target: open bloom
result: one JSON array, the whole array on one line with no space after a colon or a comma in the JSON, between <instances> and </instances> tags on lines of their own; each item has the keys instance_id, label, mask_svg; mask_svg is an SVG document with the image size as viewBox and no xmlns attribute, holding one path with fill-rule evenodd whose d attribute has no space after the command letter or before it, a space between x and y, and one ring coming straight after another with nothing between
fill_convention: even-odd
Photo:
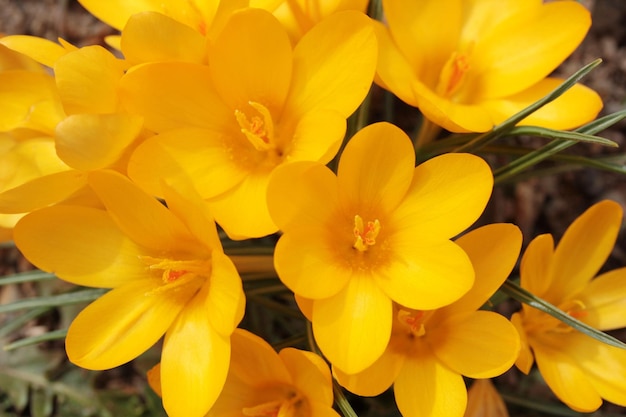
<instances>
[{"instance_id":1,"label":"open bloom","mask_svg":"<svg viewBox=\"0 0 626 417\"><path fill-rule=\"evenodd\" d=\"M521 233L517 227L509 224L493 224L474 230L455 241L469 254L475 269L476 277L472 289L455 303L437 310L417 310L398 305L394 309L395 315L391 339L383 355L373 364L361 372L351 375L334 366L335 376L341 385L358 395L378 395L393 384L396 402L403 417L463 417L467 402L467 393L463 376L474 378L489 378L501 374L512 366L519 353L520 341L514 326L506 318L495 312L478 310L499 287L509 274L517 260L521 246Z\"/></svg>"},{"instance_id":2,"label":"open bloom","mask_svg":"<svg viewBox=\"0 0 626 417\"><path fill-rule=\"evenodd\" d=\"M70 199L76 204L97 205L96 199L89 190L87 182L87 172L100 169L113 169L125 173L129 151L145 136L142 117L131 115L121 110L117 93L117 85L128 64L100 46L91 46L76 48L62 41L61 45L36 37L10 36L0 40L10 47L20 51L54 69L54 77L41 73L33 74L27 78L14 76L12 91L12 111L0 119L5 121L21 117L27 123L26 127L41 132L38 138L48 142L48 154L55 153L55 169L40 170L22 181L12 183L10 187L0 188L0 212L10 214L26 213L39 208Z\"/></svg>"},{"instance_id":3,"label":"open bloom","mask_svg":"<svg viewBox=\"0 0 626 417\"><path fill-rule=\"evenodd\" d=\"M243 329L236 329L232 336L232 350L231 361L227 379L222 392L207 417L239 416L256 417L278 416L285 417L340 417L332 408L333 402L332 379L328 366L322 358L311 352L290 348L284 348L277 354L271 346L261 338Z\"/></svg>"},{"instance_id":4,"label":"open bloom","mask_svg":"<svg viewBox=\"0 0 626 417\"><path fill-rule=\"evenodd\" d=\"M275 267L280 278L296 295L313 300L312 324L315 338L323 353L332 363L346 372L355 373L370 365L381 355L388 343L392 329L392 300L414 310L431 310L453 302L470 289L475 274L467 254L450 239L472 224L482 212L491 194L493 179L489 166L479 157L469 154L447 154L436 157L416 167L412 143L403 131L389 123L377 123L364 128L349 141L341 158L337 175L320 163L296 162L280 167L271 178L268 190L268 205L274 220L283 232L275 250Z\"/></svg>"},{"instance_id":5,"label":"open bloom","mask_svg":"<svg viewBox=\"0 0 626 417\"><path fill-rule=\"evenodd\" d=\"M287 161L308 160L328 163L339 149L346 127L346 118L356 109L367 93L374 75L376 56L376 40L369 18L353 10L334 14L307 33L293 49L284 29L272 14L260 9L244 9L233 14L211 46L208 66L182 62L167 62L147 64L128 72L122 80L122 101L129 111L144 117L146 126L159 134L143 143L132 155L129 165L129 177L157 196L160 192L160 177L176 183L180 178L192 181L201 196L208 200L217 221L232 237L239 238L264 236L277 230L268 213L265 198L268 178L273 169Z\"/></svg>"},{"instance_id":6,"label":"open bloom","mask_svg":"<svg viewBox=\"0 0 626 417\"><path fill-rule=\"evenodd\" d=\"M53 77L46 73L44 68L33 60L0 44L0 194L6 191L19 186L41 176L69 169L56 155L53 135L55 126L62 116L62 110ZM21 216L18 211L11 214L0 214L0 241L10 240L13 226Z\"/></svg>"},{"instance_id":7,"label":"open bloom","mask_svg":"<svg viewBox=\"0 0 626 417\"><path fill-rule=\"evenodd\" d=\"M427 119L448 130L456 132L483 132L546 95L562 81L554 78L546 78L581 42L591 23L589 12L578 2L570 1L544 2L540 0L514 0L505 2L448 0L427 0L421 1L383 0L383 6L388 24L388 29L381 24L376 27L380 45L380 56L377 71L381 84L407 103L420 109ZM601 99L594 91L577 84L562 96L521 122L559 129L569 129L583 124L593 119L602 107Z\"/></svg>"},{"instance_id":8,"label":"open bloom","mask_svg":"<svg viewBox=\"0 0 626 417\"><path fill-rule=\"evenodd\" d=\"M154 344L165 334L161 359L161 375L164 405L170 416L204 416L217 397L226 378L230 353L230 336L243 316L244 298L240 278L234 266L222 250L213 221L201 200L184 197L169 187L164 187L168 208L113 171L97 171L89 174L88 182L108 210L77 206L54 206L35 211L27 215L15 226L15 242L27 258L42 270L51 271L64 280L80 285L113 289L81 311L70 326L66 340L66 350L71 361L87 369L106 369L118 366L135 358Z\"/></svg>"},{"instance_id":9,"label":"open bloom","mask_svg":"<svg viewBox=\"0 0 626 417\"><path fill-rule=\"evenodd\" d=\"M594 278L611 252L621 225L622 209L617 203L608 200L595 204L571 224L555 249L552 236L548 234L538 236L529 245L523 257L521 267L521 285L538 297L547 301L581 321L600 330L610 330L626 326L626 315L623 310L626 303L626 268L609 271ZM575 330L556 319L524 304L522 311L513 315L512 320L522 335L523 348L516 365L523 372L528 373L534 361L546 382L559 399L575 410L589 412L596 410L602 404L602 398L620 405L626 405L626 351L603 343Z\"/></svg>"}]
</instances>

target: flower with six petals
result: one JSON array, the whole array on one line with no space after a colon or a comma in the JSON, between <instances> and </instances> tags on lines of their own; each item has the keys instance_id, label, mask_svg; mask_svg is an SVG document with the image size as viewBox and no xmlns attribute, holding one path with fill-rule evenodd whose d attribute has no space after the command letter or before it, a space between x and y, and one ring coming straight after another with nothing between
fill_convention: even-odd
<instances>
[{"instance_id":1,"label":"flower with six petals","mask_svg":"<svg viewBox=\"0 0 626 417\"><path fill-rule=\"evenodd\" d=\"M280 279L298 296L313 300L312 322L315 338L322 351L334 365L349 373L356 373L371 365L385 350L392 332L392 300L414 310L433 310L455 301L472 287L474 272L468 255L450 239L470 226L482 212L491 194L493 179L489 166L479 157L468 154L447 154L436 157L416 167L411 141L400 129L387 123L377 123L364 128L349 141L341 157L337 175L319 163L296 162L282 166L271 177L268 192L270 214L283 233L275 248L275 266Z\"/></svg>"}]
</instances>

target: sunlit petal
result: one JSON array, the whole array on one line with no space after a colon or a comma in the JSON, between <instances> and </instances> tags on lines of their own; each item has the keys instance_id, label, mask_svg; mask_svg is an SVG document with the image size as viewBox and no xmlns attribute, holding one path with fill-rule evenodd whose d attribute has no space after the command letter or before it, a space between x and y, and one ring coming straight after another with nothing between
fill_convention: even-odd
<instances>
[{"instance_id":1,"label":"sunlit petal","mask_svg":"<svg viewBox=\"0 0 626 417\"><path fill-rule=\"evenodd\" d=\"M230 337L222 335L213 328L205 308L207 301L204 297L208 294L201 290L185 307L167 332L164 342L161 360L161 383L164 407L170 416L181 416L204 415L214 403L222 389L225 382L230 360Z\"/></svg>"},{"instance_id":2,"label":"sunlit petal","mask_svg":"<svg viewBox=\"0 0 626 417\"><path fill-rule=\"evenodd\" d=\"M377 56L377 45L373 28L367 16L355 11L342 11L334 14L325 19L306 34L297 45L294 50L293 76L284 116L288 119L297 119L307 112L315 108L331 109L346 117L353 113L368 93L374 74Z\"/></svg>"},{"instance_id":3,"label":"sunlit petal","mask_svg":"<svg viewBox=\"0 0 626 417\"><path fill-rule=\"evenodd\" d=\"M626 308L626 268L620 268L603 274L592 280L580 297L580 300L585 307L584 321L593 327L602 330L611 330L626 327L626 316L624 312Z\"/></svg>"},{"instance_id":4,"label":"sunlit petal","mask_svg":"<svg viewBox=\"0 0 626 417\"><path fill-rule=\"evenodd\" d=\"M123 30L121 40L121 48L126 60L133 64L174 60L201 63L205 62L205 39L201 34L187 26L159 13L146 11L132 15Z\"/></svg>"},{"instance_id":5,"label":"sunlit petal","mask_svg":"<svg viewBox=\"0 0 626 417\"><path fill-rule=\"evenodd\" d=\"M271 114L279 114L290 86L292 65L292 55L291 46L287 35L275 17L265 10L251 8L233 14L215 41L211 52L209 69L217 90L230 108L245 111L249 101L259 102L269 109Z\"/></svg>"},{"instance_id":6,"label":"sunlit petal","mask_svg":"<svg viewBox=\"0 0 626 417\"><path fill-rule=\"evenodd\" d=\"M137 137L142 127L142 118L122 113L103 115L87 114L73 115L66 118L57 125L55 134L57 152L60 158L71 167L81 170L91 170L104 168L111 165L117 161Z\"/></svg>"},{"instance_id":7,"label":"sunlit petal","mask_svg":"<svg viewBox=\"0 0 626 417\"><path fill-rule=\"evenodd\" d=\"M394 209L405 196L411 182L415 162L414 153L410 139L399 128L387 123L379 123L368 126L360 131L348 142L339 164L338 175L338 181L341 192L340 196L345 212L363 215L382 213L387 213Z\"/></svg>"},{"instance_id":8,"label":"sunlit petal","mask_svg":"<svg viewBox=\"0 0 626 417\"><path fill-rule=\"evenodd\" d=\"M372 365L360 372L355 374L347 374L336 367L333 368L333 373L340 385L351 392L361 396L375 396L381 394L393 385L405 362L404 356L395 352L388 347L381 357L375 361Z\"/></svg>"},{"instance_id":9,"label":"sunlit petal","mask_svg":"<svg viewBox=\"0 0 626 417\"><path fill-rule=\"evenodd\" d=\"M426 337L435 355L451 369L465 376L473 378L488 378L502 374L511 367L517 358L520 347L519 336L513 325L504 317L494 312L482 311L476 311L450 317L427 331Z\"/></svg>"},{"instance_id":10,"label":"sunlit petal","mask_svg":"<svg viewBox=\"0 0 626 417\"><path fill-rule=\"evenodd\" d=\"M587 210L570 225L561 239L555 251L551 272L553 277L553 282L549 294L557 299L565 300L570 296L580 291L595 275L607 259L613 248L620 228L622 216L622 210L620 205L614 201L606 200L596 204Z\"/></svg>"},{"instance_id":11,"label":"sunlit petal","mask_svg":"<svg viewBox=\"0 0 626 417\"><path fill-rule=\"evenodd\" d=\"M394 390L396 402L401 413L407 416L417 416L462 417L467 401L467 393L464 381L461 375L449 369L438 361L426 345L420 344L413 356L407 359L394 384Z\"/></svg>"},{"instance_id":12,"label":"sunlit petal","mask_svg":"<svg viewBox=\"0 0 626 417\"><path fill-rule=\"evenodd\" d=\"M356 373L363 370L375 362L385 350L391 334L392 314L391 300L380 290L369 276L352 276L349 282L337 295L323 300L316 300L313 305L313 331L317 342L321 350L331 363L347 373Z\"/></svg>"},{"instance_id":13,"label":"sunlit petal","mask_svg":"<svg viewBox=\"0 0 626 417\"><path fill-rule=\"evenodd\" d=\"M40 269L54 273L65 280L81 285L109 288L118 286L131 281L145 278L147 274L147 267L139 261L140 248L124 237L110 217L104 211L89 208L66 206L56 206L36 211L24 217L15 227L14 238L19 249L27 258ZM98 243L94 246L94 236L98 237Z\"/></svg>"},{"instance_id":14,"label":"sunlit petal","mask_svg":"<svg viewBox=\"0 0 626 417\"><path fill-rule=\"evenodd\" d=\"M146 279L131 282L115 289L101 297L86 308L76 317L69 328L66 340L66 348L69 359L74 363L82 367L96 370L112 368L123 364L138 356L159 340L185 305L186 301L196 292L197 286L192 284L180 287L176 292L159 290L160 279Z\"/></svg>"}]
</instances>

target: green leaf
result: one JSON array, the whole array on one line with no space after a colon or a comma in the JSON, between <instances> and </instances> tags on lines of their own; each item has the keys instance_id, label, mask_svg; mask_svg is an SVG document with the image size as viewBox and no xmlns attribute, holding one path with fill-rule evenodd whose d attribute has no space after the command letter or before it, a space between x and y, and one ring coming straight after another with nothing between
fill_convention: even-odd
<instances>
[{"instance_id":1,"label":"green leaf","mask_svg":"<svg viewBox=\"0 0 626 417\"><path fill-rule=\"evenodd\" d=\"M13 350L18 348L31 345L53 340L64 339L67 333L67 329L61 329L26 338L18 340L12 343L8 344L3 347L4 350L7 351Z\"/></svg>"},{"instance_id":2,"label":"green leaf","mask_svg":"<svg viewBox=\"0 0 626 417\"><path fill-rule=\"evenodd\" d=\"M573 86L602 62L602 59L597 59L585 66L567 79L555 89L547 95L493 128L492 130L478 136L471 141L456 148L454 152L474 152L491 142L508 133L515 125L528 116L547 104L551 102L560 96Z\"/></svg>"},{"instance_id":3,"label":"green leaf","mask_svg":"<svg viewBox=\"0 0 626 417\"><path fill-rule=\"evenodd\" d=\"M526 135L561 140L567 140L577 142L582 142L593 143L616 148L620 146L617 143L608 139L574 131L566 131L550 129L536 126L518 126L510 130L507 134L507 136L513 136Z\"/></svg>"},{"instance_id":4,"label":"green leaf","mask_svg":"<svg viewBox=\"0 0 626 417\"><path fill-rule=\"evenodd\" d=\"M622 349L626 349L626 344L607 334L591 327L559 309L553 305L538 297L511 281L505 281L500 290L506 293L513 298L517 300L552 316L573 328L597 340L612 346L617 347Z\"/></svg>"},{"instance_id":5,"label":"green leaf","mask_svg":"<svg viewBox=\"0 0 626 417\"><path fill-rule=\"evenodd\" d=\"M5 285L46 280L51 280L57 277L53 274L37 270L10 275L4 276L0 279L0 286Z\"/></svg>"},{"instance_id":6,"label":"green leaf","mask_svg":"<svg viewBox=\"0 0 626 417\"><path fill-rule=\"evenodd\" d=\"M60 306L92 301L98 298L107 292L107 289L86 289L52 296L28 298L4 305L0 305L0 313L5 313L18 310L45 307Z\"/></svg>"}]
</instances>

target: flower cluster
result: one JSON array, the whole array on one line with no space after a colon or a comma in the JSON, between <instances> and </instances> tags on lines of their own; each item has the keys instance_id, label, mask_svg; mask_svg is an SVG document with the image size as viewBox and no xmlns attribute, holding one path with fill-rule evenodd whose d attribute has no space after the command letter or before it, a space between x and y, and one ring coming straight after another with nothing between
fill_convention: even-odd
<instances>
[{"instance_id":1,"label":"flower cluster","mask_svg":"<svg viewBox=\"0 0 626 417\"><path fill-rule=\"evenodd\" d=\"M558 90L563 80L547 77L581 42L591 22L589 12L577 2L424 0L371 2L370 11L381 5L385 19L371 19L364 0L220 0L113 1L79 0L91 13L121 32L102 45L82 46L19 35L0 37L0 238L14 243L33 265L79 286L111 289L79 313L67 331L66 348L70 361L92 371L112 368L133 360L163 338L161 358L147 376L170 416L334 416L332 381L356 395L377 396L393 386L397 406L404 417L459 417L480 414L480 402L469 401L464 378L476 379L472 389L498 401L489 380L515 365L527 374L535 363L554 394L574 410L594 411L604 399L626 407L626 350L598 342L599 331L626 327L626 272L622 268L593 278L611 253L621 221L621 206L608 200L596 204L571 225L555 251L551 235L536 236L520 261L521 286L553 313L561 311L583 326L583 332L527 304L509 320L489 301L515 270L523 240L519 227L505 222L474 227L492 196L495 169L481 156L448 145L470 143L483 133L506 137L507 121L550 93L549 103L512 124L548 130L575 129L594 120L603 105L597 93L579 84ZM310 328L310 352L289 347L277 352L260 335L238 328L246 312L245 276L251 269L277 276L283 289L291 291ZM371 87L419 109L424 119L415 141L391 122L366 123ZM271 264L228 255L223 246L273 235ZM589 129L566 139L598 140ZM437 140L443 130L460 134Z\"/></svg>"}]
</instances>

